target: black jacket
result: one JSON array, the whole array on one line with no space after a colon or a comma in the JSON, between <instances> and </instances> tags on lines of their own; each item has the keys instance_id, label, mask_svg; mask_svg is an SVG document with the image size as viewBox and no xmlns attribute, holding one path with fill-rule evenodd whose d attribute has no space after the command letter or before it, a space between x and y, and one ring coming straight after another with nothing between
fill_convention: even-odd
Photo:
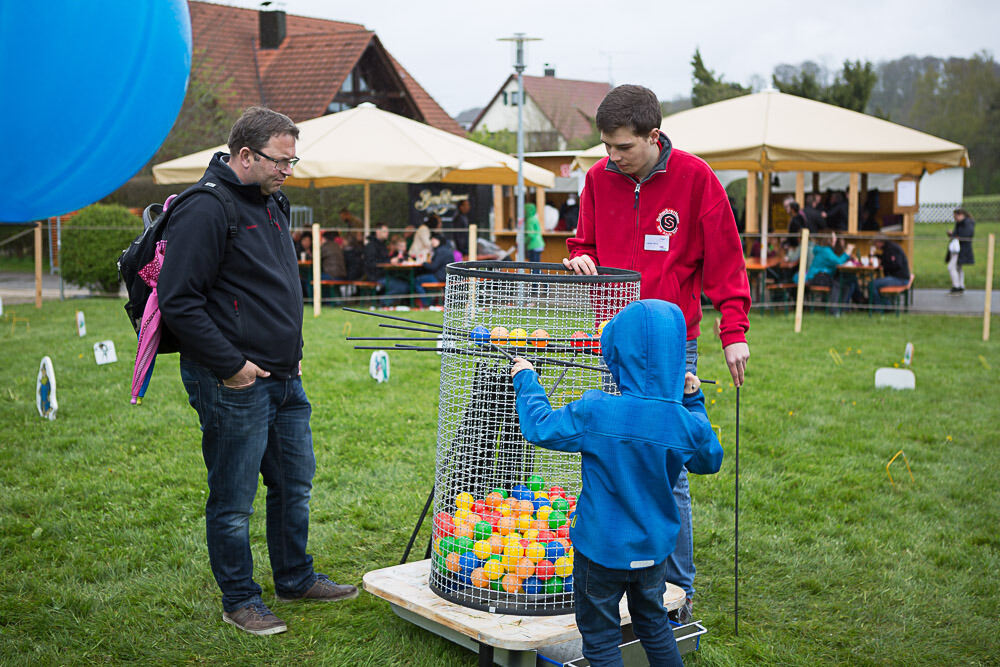
<instances>
[{"instance_id":1,"label":"black jacket","mask_svg":"<svg viewBox=\"0 0 1000 667\"><path fill-rule=\"evenodd\" d=\"M371 281L379 281L385 277L385 270L377 266L380 263L387 263L391 260L387 245L384 241L379 240L374 232L369 235L368 240L364 247L364 269L366 278Z\"/></svg>"},{"instance_id":2,"label":"black jacket","mask_svg":"<svg viewBox=\"0 0 1000 667\"><path fill-rule=\"evenodd\" d=\"M975 221L971 217L967 216L960 222L956 222L953 230L948 234L953 238L958 238L960 242L960 250L958 260L958 265L969 265L974 264L974 257L972 241L974 234Z\"/></svg>"},{"instance_id":3,"label":"black jacket","mask_svg":"<svg viewBox=\"0 0 1000 667\"><path fill-rule=\"evenodd\" d=\"M194 195L183 201L173 213L165 234L168 242L158 286L160 308L164 322L178 340L181 355L210 368L221 380L235 375L248 359L278 378L295 377L302 354L302 294L293 242L289 231L287 198L279 192L264 198L257 184L242 184L226 162L228 155L220 152L214 156L201 182L213 182L227 191L236 204L239 220L237 235L228 240L228 227L222 203L210 194Z\"/></svg>"},{"instance_id":4,"label":"black jacket","mask_svg":"<svg viewBox=\"0 0 1000 667\"><path fill-rule=\"evenodd\" d=\"M893 277L904 280L909 280L910 272L906 255L899 245L890 241L886 241L881 254L884 275Z\"/></svg>"},{"instance_id":5,"label":"black jacket","mask_svg":"<svg viewBox=\"0 0 1000 667\"><path fill-rule=\"evenodd\" d=\"M446 268L448 264L454 262L454 248L449 241L443 241L433 252L430 261L423 264L423 268L427 271L435 275L437 281L442 282L446 282Z\"/></svg>"}]
</instances>

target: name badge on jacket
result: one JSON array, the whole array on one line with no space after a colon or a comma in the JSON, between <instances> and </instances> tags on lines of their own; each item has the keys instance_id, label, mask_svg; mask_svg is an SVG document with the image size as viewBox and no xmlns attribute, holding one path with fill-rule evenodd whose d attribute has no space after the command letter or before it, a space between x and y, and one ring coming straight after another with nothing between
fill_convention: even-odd
<instances>
[{"instance_id":1,"label":"name badge on jacket","mask_svg":"<svg viewBox=\"0 0 1000 667\"><path fill-rule=\"evenodd\" d=\"M669 251L670 237L668 236L657 234L645 234L644 250L664 252Z\"/></svg>"}]
</instances>

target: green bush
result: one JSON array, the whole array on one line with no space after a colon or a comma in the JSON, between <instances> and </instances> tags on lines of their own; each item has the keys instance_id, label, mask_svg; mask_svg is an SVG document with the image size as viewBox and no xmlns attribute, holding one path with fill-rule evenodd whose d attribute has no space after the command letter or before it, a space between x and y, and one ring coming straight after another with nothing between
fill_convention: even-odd
<instances>
[{"instance_id":1,"label":"green bush","mask_svg":"<svg viewBox=\"0 0 1000 667\"><path fill-rule=\"evenodd\" d=\"M64 221L63 225L60 263L62 275L67 281L99 291L117 293L119 289L119 278L116 259L142 229L141 219L120 205L95 204L84 209L78 214Z\"/></svg>"}]
</instances>

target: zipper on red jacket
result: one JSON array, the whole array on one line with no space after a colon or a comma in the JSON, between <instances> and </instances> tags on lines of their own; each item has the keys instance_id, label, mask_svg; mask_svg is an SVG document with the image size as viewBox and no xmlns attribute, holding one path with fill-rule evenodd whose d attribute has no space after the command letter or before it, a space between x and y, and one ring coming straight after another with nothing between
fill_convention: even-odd
<instances>
[{"instance_id":1,"label":"zipper on red jacket","mask_svg":"<svg viewBox=\"0 0 1000 667\"><path fill-rule=\"evenodd\" d=\"M639 201L641 185L637 180L634 191L634 207L635 214L634 218L635 232L637 241L633 246L633 250L631 264L630 268L634 270L636 268L640 238Z\"/></svg>"}]
</instances>

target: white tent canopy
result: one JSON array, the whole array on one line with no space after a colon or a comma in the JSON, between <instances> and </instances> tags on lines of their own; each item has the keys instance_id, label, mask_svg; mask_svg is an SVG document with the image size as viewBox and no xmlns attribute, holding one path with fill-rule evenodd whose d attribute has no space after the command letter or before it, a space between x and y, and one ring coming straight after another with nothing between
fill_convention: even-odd
<instances>
[{"instance_id":1,"label":"white tent canopy","mask_svg":"<svg viewBox=\"0 0 1000 667\"><path fill-rule=\"evenodd\" d=\"M701 157L715 169L789 172L793 171L886 173L919 175L925 170L929 173L945 167L969 167L967 150L961 145L878 118L827 104L775 91L765 91L686 110L664 118L661 127L676 147ZM587 169L607 154L602 144L582 152L576 161Z\"/></svg>"}]
</instances>

